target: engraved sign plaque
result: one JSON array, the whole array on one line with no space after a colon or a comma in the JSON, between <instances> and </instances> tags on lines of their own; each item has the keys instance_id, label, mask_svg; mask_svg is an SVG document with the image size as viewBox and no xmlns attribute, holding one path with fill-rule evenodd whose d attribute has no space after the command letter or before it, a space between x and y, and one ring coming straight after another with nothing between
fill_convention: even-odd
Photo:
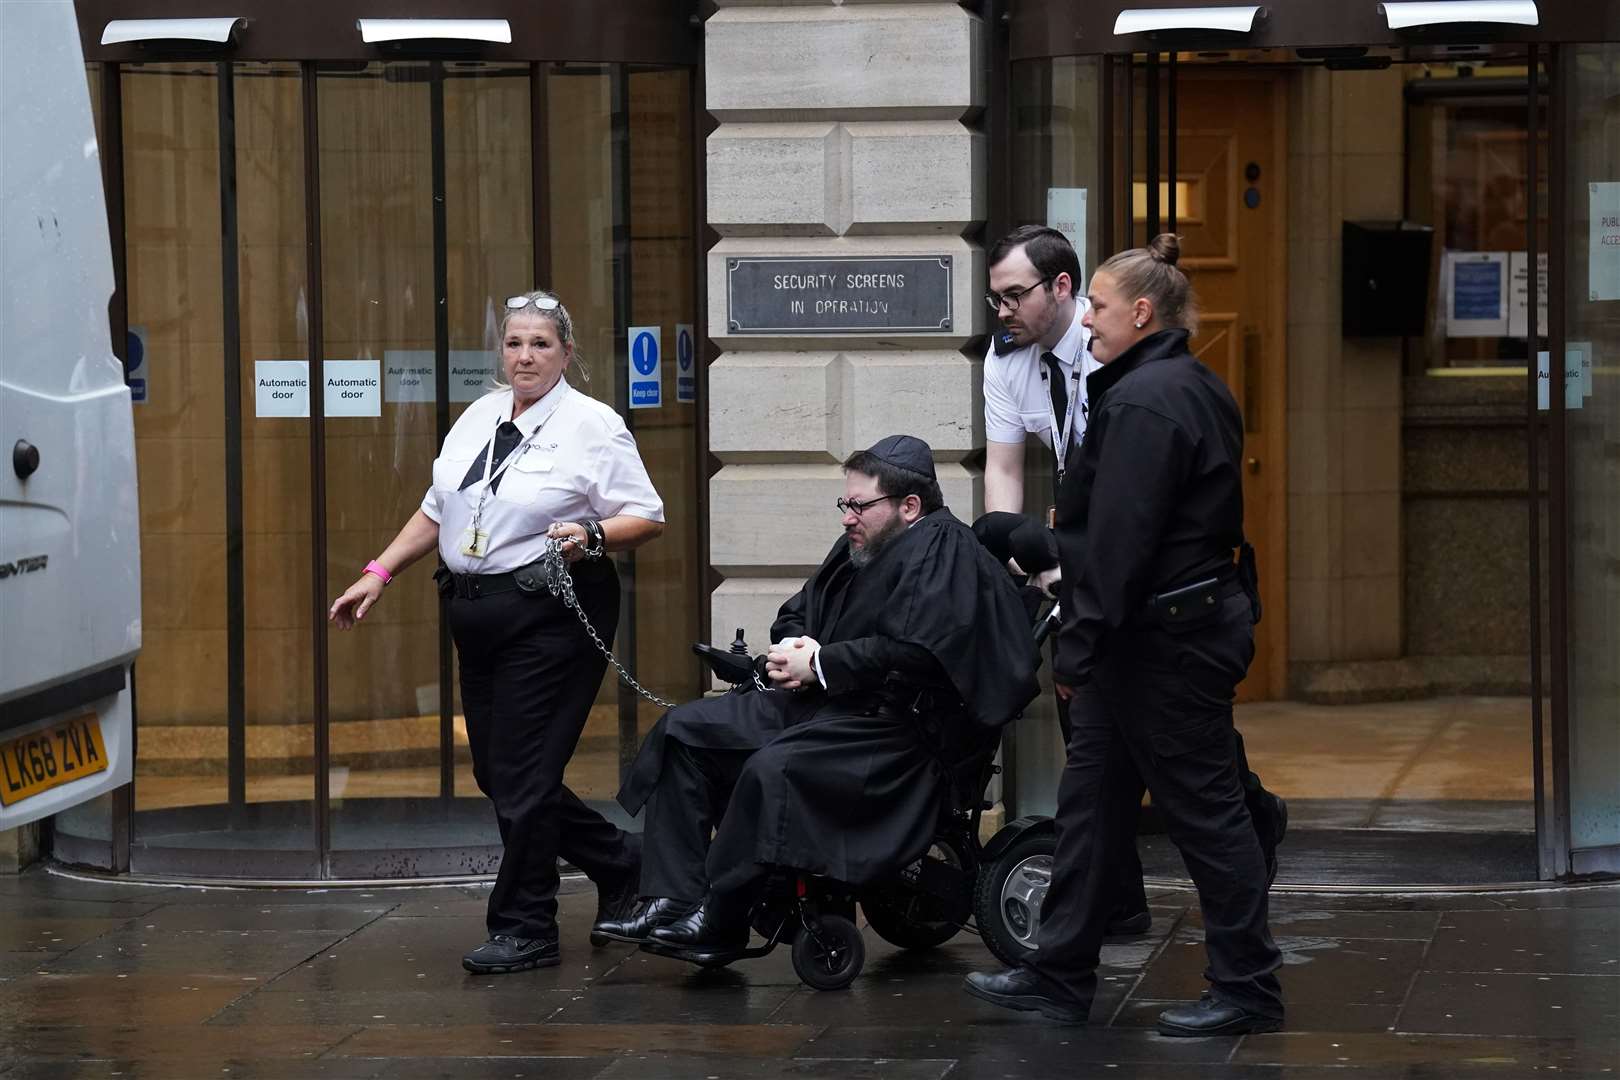
<instances>
[{"instance_id":1,"label":"engraved sign plaque","mask_svg":"<svg viewBox=\"0 0 1620 1080\"><path fill-rule=\"evenodd\" d=\"M727 258L727 329L730 334L790 335L869 333L938 333L951 331L952 257L948 255L914 256L791 257L733 256Z\"/></svg>"}]
</instances>

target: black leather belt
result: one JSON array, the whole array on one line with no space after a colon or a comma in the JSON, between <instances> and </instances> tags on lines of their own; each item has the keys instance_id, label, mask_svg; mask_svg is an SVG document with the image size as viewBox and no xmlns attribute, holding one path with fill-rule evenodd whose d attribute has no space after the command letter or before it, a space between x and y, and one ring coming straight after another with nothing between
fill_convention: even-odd
<instances>
[{"instance_id":1,"label":"black leather belt","mask_svg":"<svg viewBox=\"0 0 1620 1080\"><path fill-rule=\"evenodd\" d=\"M442 566L434 578L441 581L440 574L448 578L449 586L442 594L465 599L474 599L518 591L536 593L546 591L545 574L540 560L512 571L491 574L455 573ZM577 584L589 585L611 577L615 571L610 559L583 560L570 566L570 574Z\"/></svg>"},{"instance_id":2,"label":"black leather belt","mask_svg":"<svg viewBox=\"0 0 1620 1080\"><path fill-rule=\"evenodd\" d=\"M452 595L465 599L473 599L505 593L519 589L515 571L496 574L450 574Z\"/></svg>"}]
</instances>

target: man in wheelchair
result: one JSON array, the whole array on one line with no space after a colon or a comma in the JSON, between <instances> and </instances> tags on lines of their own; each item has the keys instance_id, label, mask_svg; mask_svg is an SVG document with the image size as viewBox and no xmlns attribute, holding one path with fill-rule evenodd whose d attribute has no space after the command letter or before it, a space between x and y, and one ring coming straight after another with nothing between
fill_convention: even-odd
<instances>
[{"instance_id":1,"label":"man in wheelchair","mask_svg":"<svg viewBox=\"0 0 1620 1080\"><path fill-rule=\"evenodd\" d=\"M645 943L695 956L722 956L747 947L749 910L761 885L775 868L788 868L860 887L921 857L936 832L949 783L940 743L991 735L1037 696L1036 655L1025 607L1008 573L944 505L929 446L918 438L898 434L852 455L844 464L843 535L800 590L780 608L761 676L718 698L695 701L668 711L648 734L617 799L631 814L645 808L641 894L646 902L628 918L599 922L592 937ZM910 707L919 693L933 694L954 732L924 731Z\"/></svg>"}]
</instances>

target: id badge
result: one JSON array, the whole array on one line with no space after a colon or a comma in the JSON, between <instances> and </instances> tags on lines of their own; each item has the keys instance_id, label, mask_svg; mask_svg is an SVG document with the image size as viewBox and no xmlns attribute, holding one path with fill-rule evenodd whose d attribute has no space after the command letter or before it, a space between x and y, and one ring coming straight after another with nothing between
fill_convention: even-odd
<instances>
[{"instance_id":1,"label":"id badge","mask_svg":"<svg viewBox=\"0 0 1620 1080\"><path fill-rule=\"evenodd\" d=\"M486 555L489 536L487 531L479 530L469 527L463 533L460 551L463 555L471 557L480 558Z\"/></svg>"}]
</instances>

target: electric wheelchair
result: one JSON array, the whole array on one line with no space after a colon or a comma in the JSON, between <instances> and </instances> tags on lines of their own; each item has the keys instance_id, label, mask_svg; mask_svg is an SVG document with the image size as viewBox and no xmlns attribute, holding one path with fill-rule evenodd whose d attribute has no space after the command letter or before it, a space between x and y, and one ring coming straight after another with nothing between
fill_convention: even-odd
<instances>
[{"instance_id":1,"label":"electric wheelchair","mask_svg":"<svg viewBox=\"0 0 1620 1080\"><path fill-rule=\"evenodd\" d=\"M928 691L893 686L888 707L906 710L935 754L944 791L940 821L927 852L888 877L858 889L829 879L781 868L770 876L752 910L749 922L764 944L722 953L691 953L647 943L645 950L714 968L769 953L781 944L791 948L794 969L804 983L820 991L847 988L863 968L866 953L855 910L859 905L873 931L889 943L908 950L928 949L947 942L963 930L978 933L995 956L1009 965L1018 964L1033 946L1041 904L1050 881L1054 833L1051 818L1027 817L1006 825L987 843L980 843L981 814L992 805L985 800L986 787L1001 768L994 762L1001 732L976 729L970 722L951 723L950 708ZM728 650L698 643L692 649L733 693L765 691L763 657L752 656L741 629ZM1032 611L1036 649L1052 630L1052 607L1031 590L1026 606Z\"/></svg>"}]
</instances>

